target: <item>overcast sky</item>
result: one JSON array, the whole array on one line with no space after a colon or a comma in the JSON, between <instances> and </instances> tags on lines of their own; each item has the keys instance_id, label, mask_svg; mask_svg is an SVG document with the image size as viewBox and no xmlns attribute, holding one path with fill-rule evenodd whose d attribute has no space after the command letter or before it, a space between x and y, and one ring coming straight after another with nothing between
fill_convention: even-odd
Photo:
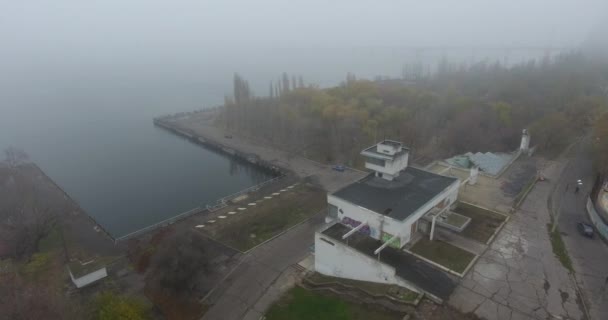
<instances>
[{"instance_id":1,"label":"overcast sky","mask_svg":"<svg viewBox=\"0 0 608 320\"><path fill-rule=\"evenodd\" d=\"M461 46L516 46L527 45L550 46L571 46L581 42L592 26L608 16L608 0L400 0L371 1L355 0L219 0L215 1L193 0L101 0L93 1L71 0L0 0L0 35L3 47L19 52L25 50L58 50L79 48L83 50L111 50L115 48L138 50L178 46L184 48L196 48L201 45L210 46L312 47L317 46L400 46L404 45Z\"/></svg>"}]
</instances>

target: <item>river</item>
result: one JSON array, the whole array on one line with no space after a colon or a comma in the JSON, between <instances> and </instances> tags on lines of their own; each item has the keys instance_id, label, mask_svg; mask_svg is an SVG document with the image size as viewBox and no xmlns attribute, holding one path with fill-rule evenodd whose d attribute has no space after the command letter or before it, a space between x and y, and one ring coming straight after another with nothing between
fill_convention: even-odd
<instances>
[{"instance_id":1,"label":"river","mask_svg":"<svg viewBox=\"0 0 608 320\"><path fill-rule=\"evenodd\" d=\"M160 115L221 105L224 95L230 94L233 71L240 71L260 96L266 94L269 82L279 76L282 71L303 75L306 81L323 86L337 85L350 70L361 77L372 78L376 75L398 77L407 58L402 52L388 49L345 49L303 50L260 50L243 56L226 52L204 52L166 56L155 53L139 57L108 54L102 59L95 57L72 59L68 56L39 55L14 64L4 60L3 74L0 78L0 149L12 145L24 149L37 164L111 234L117 237L196 207L212 203L217 199L266 180L269 176L252 166L202 148L153 125L151 119Z\"/></svg>"}]
</instances>

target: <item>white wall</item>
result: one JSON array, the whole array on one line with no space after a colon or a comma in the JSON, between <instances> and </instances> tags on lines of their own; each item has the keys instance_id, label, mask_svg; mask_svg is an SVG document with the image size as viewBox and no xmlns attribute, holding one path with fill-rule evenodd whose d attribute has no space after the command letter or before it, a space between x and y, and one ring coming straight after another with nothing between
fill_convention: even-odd
<instances>
[{"instance_id":1,"label":"white wall","mask_svg":"<svg viewBox=\"0 0 608 320\"><path fill-rule=\"evenodd\" d=\"M318 232L315 235L315 271L325 275L356 280L398 285L414 291L419 291L417 287L396 275L394 268L381 262L374 258L361 253L356 250ZM332 245L320 239L322 238L335 244Z\"/></svg>"},{"instance_id":2,"label":"white wall","mask_svg":"<svg viewBox=\"0 0 608 320\"><path fill-rule=\"evenodd\" d=\"M365 162L365 167L370 170L379 172L383 173L383 177L388 180L392 180L398 173L406 168L408 164L409 152L404 152L406 153L393 160L385 160L385 166L381 166L373 164L374 163Z\"/></svg>"},{"instance_id":3,"label":"white wall","mask_svg":"<svg viewBox=\"0 0 608 320\"><path fill-rule=\"evenodd\" d=\"M395 235L400 235L401 246L405 241L409 240L409 231L405 230L405 223L401 221L379 214L356 205L332 195L328 195L328 203L338 207L338 216L339 222L346 217L362 223L367 222L370 228L370 237L380 240L382 236L381 231ZM408 231L408 234L403 234L407 231Z\"/></svg>"},{"instance_id":4,"label":"white wall","mask_svg":"<svg viewBox=\"0 0 608 320\"><path fill-rule=\"evenodd\" d=\"M106 277L107 275L107 271L105 267L102 268L79 278L75 278L70 269L70 276L73 282L76 286L78 288L80 288Z\"/></svg>"},{"instance_id":5,"label":"white wall","mask_svg":"<svg viewBox=\"0 0 608 320\"><path fill-rule=\"evenodd\" d=\"M411 225L418 220L431 209L441 203L444 199L448 198L448 205L454 203L457 199L460 181L456 180L452 185L427 203L403 221L394 219L353 204L330 194L328 196L328 203L338 207L338 218L340 222L346 217L362 223L367 222L370 228L370 236L381 241L382 232L384 232L399 236L400 246L404 246L410 240L411 234Z\"/></svg>"}]
</instances>

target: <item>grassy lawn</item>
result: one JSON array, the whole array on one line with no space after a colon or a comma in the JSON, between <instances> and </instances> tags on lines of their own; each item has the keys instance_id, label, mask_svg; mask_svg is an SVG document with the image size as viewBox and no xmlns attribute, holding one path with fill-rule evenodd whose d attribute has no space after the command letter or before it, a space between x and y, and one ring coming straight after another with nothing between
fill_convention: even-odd
<instances>
[{"instance_id":1,"label":"grassy lawn","mask_svg":"<svg viewBox=\"0 0 608 320\"><path fill-rule=\"evenodd\" d=\"M211 237L241 251L245 251L259 244L319 212L326 206L326 193L310 185L300 184L289 191L262 201L253 206L247 206L247 199L240 205L248 209L241 211L231 208L239 213L224 219L217 219L216 223L205 228L204 232L208 233Z\"/></svg>"},{"instance_id":2,"label":"grassy lawn","mask_svg":"<svg viewBox=\"0 0 608 320\"><path fill-rule=\"evenodd\" d=\"M411 251L434 262L459 273L463 272L475 256L474 254L464 250L442 241L437 240L431 241L426 238L421 238L411 249Z\"/></svg>"},{"instance_id":3,"label":"grassy lawn","mask_svg":"<svg viewBox=\"0 0 608 320\"><path fill-rule=\"evenodd\" d=\"M455 210L452 211L471 218L469 225L460 233L464 236L483 243L486 243L494 233L501 223L505 221L506 216L468 204L460 202Z\"/></svg>"},{"instance_id":4,"label":"grassy lawn","mask_svg":"<svg viewBox=\"0 0 608 320\"><path fill-rule=\"evenodd\" d=\"M405 288L393 285L362 281L327 276L317 273L315 273L309 277L314 282L319 284L326 283L339 283L348 286L357 287L375 295L387 295L400 300L412 302L418 298L419 294Z\"/></svg>"},{"instance_id":5,"label":"grassy lawn","mask_svg":"<svg viewBox=\"0 0 608 320\"><path fill-rule=\"evenodd\" d=\"M551 232L552 224L547 224L548 231L550 236L550 239L554 255L555 255L564 267L573 273L574 271L571 260L568 253L558 228L555 232Z\"/></svg>"},{"instance_id":6,"label":"grassy lawn","mask_svg":"<svg viewBox=\"0 0 608 320\"><path fill-rule=\"evenodd\" d=\"M54 224L47 234L38 242L38 250L41 252L49 252L55 250L62 249L63 241L60 227L56 224Z\"/></svg>"},{"instance_id":7,"label":"grassy lawn","mask_svg":"<svg viewBox=\"0 0 608 320\"><path fill-rule=\"evenodd\" d=\"M326 295L310 291L300 287L296 287L291 290L269 309L266 315L267 320L365 320L369 319L380 320L397 320L402 319L403 314L400 315L374 307L358 304L348 302L333 296Z\"/></svg>"}]
</instances>

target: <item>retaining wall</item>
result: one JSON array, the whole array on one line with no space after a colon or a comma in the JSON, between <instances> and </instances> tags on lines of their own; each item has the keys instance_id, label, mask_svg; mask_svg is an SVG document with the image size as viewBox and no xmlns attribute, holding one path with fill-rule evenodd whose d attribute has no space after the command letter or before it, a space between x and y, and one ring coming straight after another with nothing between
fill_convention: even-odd
<instances>
[{"instance_id":1,"label":"retaining wall","mask_svg":"<svg viewBox=\"0 0 608 320\"><path fill-rule=\"evenodd\" d=\"M586 207L591 221L597 230L601 237L602 237L607 240L608 240L608 226L602 219L597 212L593 203L590 197L588 197Z\"/></svg>"}]
</instances>

